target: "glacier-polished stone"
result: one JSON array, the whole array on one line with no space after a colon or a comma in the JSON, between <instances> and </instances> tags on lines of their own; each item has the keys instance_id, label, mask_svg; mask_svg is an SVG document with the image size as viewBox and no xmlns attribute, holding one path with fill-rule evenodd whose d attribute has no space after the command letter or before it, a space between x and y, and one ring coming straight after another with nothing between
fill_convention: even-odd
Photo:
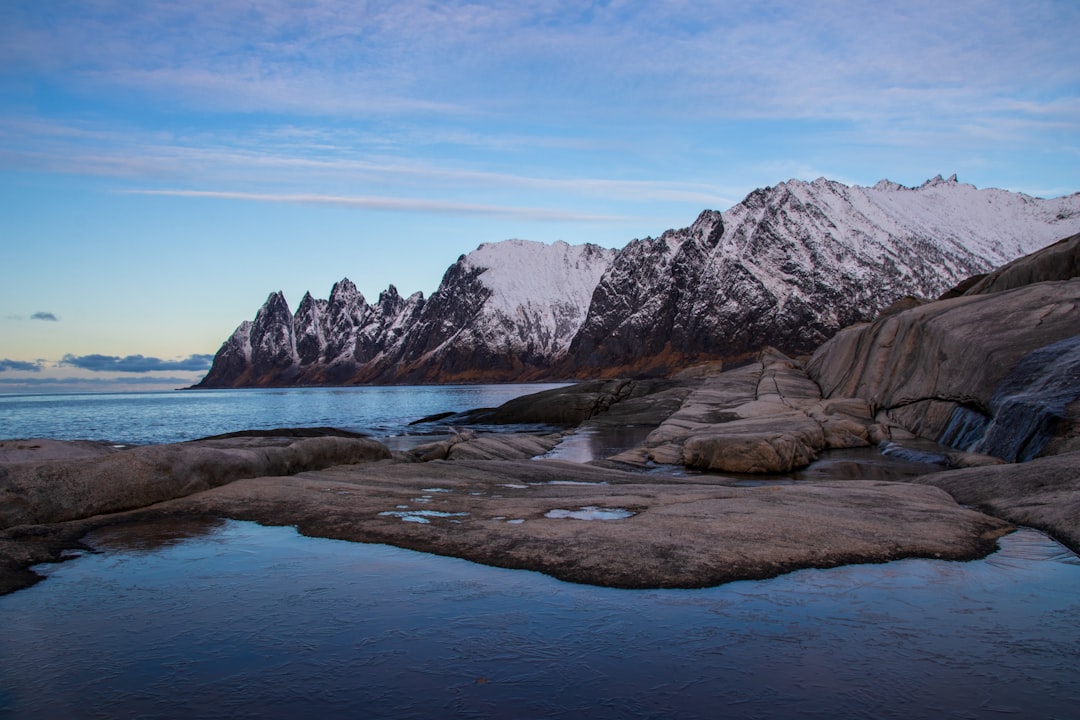
<instances>
[{"instance_id":1,"label":"glacier-polished stone","mask_svg":"<svg viewBox=\"0 0 1080 720\"><path fill-rule=\"evenodd\" d=\"M355 463L295 474L244 478L143 508L59 523L14 527L0 532L0 557L11 574L33 562L58 558L86 532L132 521L182 517L222 517L274 525L292 525L306 535L354 541L384 543L503 567L530 569L575 582L624 588L703 587L735 580L772 577L795 569L921 557L963 559L981 557L994 550L996 539L1011 529L1010 524L959 505L942 490L926 486L863 480L734 487L734 478L706 474L635 472L557 460L527 459L529 448L517 459L471 459L412 462L402 453L393 459ZM633 517L581 524L547 516L555 508L627 509ZM403 513L424 511L425 523L401 521Z\"/></svg>"}]
</instances>

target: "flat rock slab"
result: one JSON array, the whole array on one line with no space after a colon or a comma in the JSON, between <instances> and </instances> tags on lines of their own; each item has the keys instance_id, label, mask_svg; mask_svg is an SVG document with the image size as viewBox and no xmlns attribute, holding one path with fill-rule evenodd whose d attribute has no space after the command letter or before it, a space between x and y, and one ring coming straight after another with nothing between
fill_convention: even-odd
<instances>
[{"instance_id":1,"label":"flat rock slab","mask_svg":"<svg viewBox=\"0 0 1080 720\"><path fill-rule=\"evenodd\" d=\"M1076 552L1080 552L1080 452L1072 452L1021 463L966 468L916 477L914 481L942 488L962 503L976 507L1012 522L1040 529L1050 534Z\"/></svg>"},{"instance_id":2,"label":"flat rock slab","mask_svg":"<svg viewBox=\"0 0 1080 720\"><path fill-rule=\"evenodd\" d=\"M995 539L1012 529L1007 523L958 505L944 491L928 486L862 481L746 488L722 486L713 481L629 473L557 461L436 461L419 464L379 462L278 477L248 479L161 504L139 516L210 515L277 525L293 525L307 535L355 541L384 543L499 566L540 571L567 581L626 588L703 587L736 580L765 578L801 568L923 557L961 560L984 556L996 547ZM621 519L574 519L629 514Z\"/></svg>"},{"instance_id":3,"label":"flat rock slab","mask_svg":"<svg viewBox=\"0 0 1080 720\"><path fill-rule=\"evenodd\" d=\"M85 443L26 441L30 452L38 452L32 446L39 445L41 454L32 460L18 455L15 460L0 461L0 529L77 520L94 515L117 512L141 507L231 482L238 478L277 474L282 475L339 464L387 458L392 454L386 447L370 439L327 437L284 438L278 437L238 437L164 445L141 446L113 452L111 448L86 447Z\"/></svg>"},{"instance_id":4,"label":"flat rock slab","mask_svg":"<svg viewBox=\"0 0 1080 720\"><path fill-rule=\"evenodd\" d=\"M0 464L36 462L59 460L80 460L100 457L118 452L125 447L101 441L67 441L39 438L15 440L0 440Z\"/></svg>"}]
</instances>

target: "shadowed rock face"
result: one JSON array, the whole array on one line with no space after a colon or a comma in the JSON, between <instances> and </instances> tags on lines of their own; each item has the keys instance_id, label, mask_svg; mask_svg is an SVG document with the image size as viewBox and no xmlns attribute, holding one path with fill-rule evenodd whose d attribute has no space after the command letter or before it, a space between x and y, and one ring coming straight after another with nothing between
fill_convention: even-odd
<instances>
[{"instance_id":1,"label":"shadowed rock face","mask_svg":"<svg viewBox=\"0 0 1080 720\"><path fill-rule=\"evenodd\" d=\"M1030 460L1040 454L1057 433L1059 426L1067 417L1069 405L1080 398L1080 334L1031 352L1022 358L1003 379L990 401L989 416L961 405L955 409L939 441L965 451L993 455L1011 462Z\"/></svg>"},{"instance_id":2,"label":"shadowed rock face","mask_svg":"<svg viewBox=\"0 0 1080 720\"><path fill-rule=\"evenodd\" d=\"M932 440L942 436L956 407L963 406L993 418L995 394L1011 370L1029 353L1074 336L1080 323L1080 280L1040 283L994 294L966 296L932 303L845 330L817 350L807 366L810 376L820 385L825 397L861 397L875 410L885 410L896 422Z\"/></svg>"}]
</instances>

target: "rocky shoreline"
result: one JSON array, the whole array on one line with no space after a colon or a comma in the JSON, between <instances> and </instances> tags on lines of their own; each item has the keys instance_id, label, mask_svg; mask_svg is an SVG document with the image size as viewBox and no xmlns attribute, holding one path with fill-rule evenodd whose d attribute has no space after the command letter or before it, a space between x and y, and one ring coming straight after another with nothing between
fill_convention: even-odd
<instances>
[{"instance_id":1,"label":"rocky shoreline","mask_svg":"<svg viewBox=\"0 0 1080 720\"><path fill-rule=\"evenodd\" d=\"M505 567L537 570L568 581L629 588L692 587L773 576L796 569L921 557L961 560L985 556L1015 524L1036 527L1080 551L1080 237L1076 235L932 303L911 299L871 322L845 329L808 358L794 359L768 348L740 367L703 364L662 379L597 380L526 396L496 408L424 419L441 427L508 424L559 425L580 433L623 427L645 428L634 445L582 464L544 457L566 434L450 432L424 445L396 453L380 442L323 429L241 433L170 445L118 448L98 443L27 440L0 441L0 593L36 582L31 564L63 559L87 532L105 526L153 519L218 517L294 526L307 535L388 544ZM925 474L883 478L811 472L798 481L790 474L829 454L877 446L885 452L930 460Z\"/></svg>"},{"instance_id":2,"label":"rocky shoreline","mask_svg":"<svg viewBox=\"0 0 1080 720\"><path fill-rule=\"evenodd\" d=\"M617 587L702 587L734 580L765 578L799 568L886 561L905 557L978 558L990 552L1010 524L962 507L937 488L876 481L846 481L736 488L724 476L633 471L528 457L554 446L559 436L523 436L508 434L448 440L386 458L373 441L346 441L371 456L367 460L285 474L242 477L211 486L206 478L168 485L177 497L152 503L120 489L131 484L131 469L148 463L129 455L167 455L174 468L209 468L207 458L222 452L226 458L253 451L250 438L201 442L109 453L99 460L43 460L7 465L9 483L14 470L48 469L52 476L83 477L89 485L113 487L130 507L69 518L54 508L0 531L0 590L10 591L37 580L26 568L36 562L61 560L86 532L106 526L166 518L224 517L273 525L293 525L306 535L356 541L383 543L505 567L536 570L570 581ZM581 520L583 509L627 511L629 518ZM87 491L72 480L65 487L68 498L84 498ZM310 452L303 440L293 440L285 452ZM147 498L158 498L167 488L158 486ZM446 459L417 459L442 454Z\"/></svg>"},{"instance_id":3,"label":"rocky shoreline","mask_svg":"<svg viewBox=\"0 0 1080 720\"><path fill-rule=\"evenodd\" d=\"M536 570L570 581L627 588L702 587L735 580L764 578L801 568L924 557L964 560L987 555L1011 523L964 507L938 487L880 480L838 480L786 483L766 482L745 488L745 472L788 469L796 458L868 443L872 434L903 434L899 428L880 427L856 402L824 403L797 362L768 351L755 363L723 373L717 366L702 367L665 381L613 381L560 388L512 401L502 408L439 419L456 421L551 422L554 407L583 432L593 427L634 423L656 426L640 446L587 464L539 458L563 440L563 434L459 433L397 454L371 439L291 436L288 430L122 450L83 443L28 443L4 442L5 531L0 532L3 590L12 590L36 579L25 568L32 563L60 559L86 532L108 525L167 518L221 517L297 527L304 535L383 543L505 567ZM713 466L730 457L758 457L756 468L742 460L717 472L690 472L704 446L731 440L738 453L714 453ZM603 511L622 510L629 516L611 520L577 518L603 516ZM680 446L689 462L663 465L679 456Z\"/></svg>"}]
</instances>

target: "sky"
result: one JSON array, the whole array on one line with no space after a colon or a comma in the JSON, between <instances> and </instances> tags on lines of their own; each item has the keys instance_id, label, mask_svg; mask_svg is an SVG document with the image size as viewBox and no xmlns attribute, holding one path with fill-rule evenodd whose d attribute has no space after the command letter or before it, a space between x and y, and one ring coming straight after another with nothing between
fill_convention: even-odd
<instances>
[{"instance_id":1,"label":"sky","mask_svg":"<svg viewBox=\"0 0 1080 720\"><path fill-rule=\"evenodd\" d=\"M516 238L621 247L631 240L687 226L706 208L725 210L755 189L794 178L870 185L885 177L908 186L955 172L963 182L1053 197L1080 191L1080 1L987 0L668 2L526 0L485 2L225 0L3 0L0 20L0 393L168 389L198 381L223 341L279 289L294 310L306 290L325 299L333 283L348 276L371 303L386 286L431 295L450 264L482 243Z\"/></svg>"}]
</instances>

